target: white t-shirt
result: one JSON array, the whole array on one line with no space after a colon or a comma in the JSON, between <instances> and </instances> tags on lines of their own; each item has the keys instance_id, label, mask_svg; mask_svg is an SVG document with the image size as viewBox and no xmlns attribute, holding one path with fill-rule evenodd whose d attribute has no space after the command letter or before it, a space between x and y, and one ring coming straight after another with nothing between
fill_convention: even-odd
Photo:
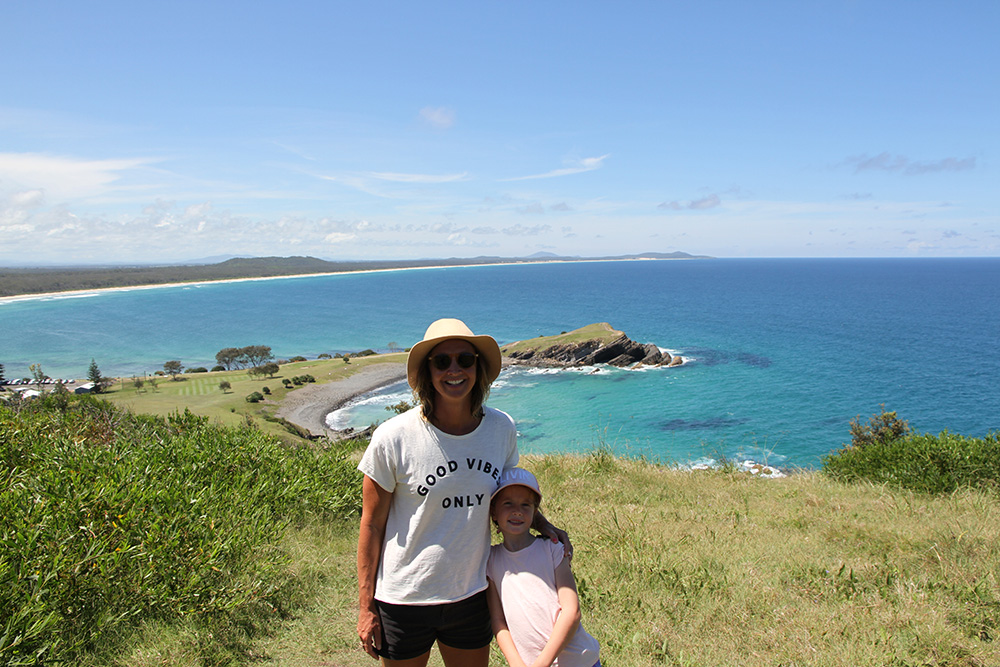
<instances>
[{"instance_id":1,"label":"white t-shirt","mask_svg":"<svg viewBox=\"0 0 1000 667\"><path fill-rule=\"evenodd\" d=\"M419 406L385 422L376 429L358 467L360 471L393 495L389 511L376 584L375 599L392 604L425 605L463 600L487 588L485 572L490 543L489 532L489 502L502 471L516 465L519 457L514 422L506 413L485 407L482 421L473 433L457 436L445 433L423 419Z\"/></svg>"},{"instance_id":2,"label":"white t-shirt","mask_svg":"<svg viewBox=\"0 0 1000 667\"><path fill-rule=\"evenodd\" d=\"M531 665L544 648L551 636L560 608L554 572L563 559L564 546L547 539L535 539L530 546L515 552L509 551L501 544L492 546L487 567L487 575L493 582L499 594L508 628L519 655L526 664ZM581 625L553 664L559 667L592 667L599 660L599 643Z\"/></svg>"}]
</instances>

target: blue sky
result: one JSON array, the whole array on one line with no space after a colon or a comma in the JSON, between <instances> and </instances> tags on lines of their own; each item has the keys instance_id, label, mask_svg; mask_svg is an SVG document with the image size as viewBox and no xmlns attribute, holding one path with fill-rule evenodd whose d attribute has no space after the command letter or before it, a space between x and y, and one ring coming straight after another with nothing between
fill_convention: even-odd
<instances>
[{"instance_id":1,"label":"blue sky","mask_svg":"<svg viewBox=\"0 0 1000 667\"><path fill-rule=\"evenodd\" d=\"M538 252L588 256L674 250L725 257L1000 256L1000 3L990 0L963 2L410 2L6 2L0 6L0 265L180 261L224 255L308 255L330 259L526 256Z\"/></svg>"}]
</instances>

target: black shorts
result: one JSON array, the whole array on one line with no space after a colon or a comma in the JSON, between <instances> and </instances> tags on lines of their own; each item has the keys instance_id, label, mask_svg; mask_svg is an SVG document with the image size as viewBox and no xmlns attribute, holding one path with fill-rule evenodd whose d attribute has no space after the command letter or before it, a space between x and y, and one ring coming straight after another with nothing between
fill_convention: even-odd
<instances>
[{"instance_id":1,"label":"black shorts","mask_svg":"<svg viewBox=\"0 0 1000 667\"><path fill-rule=\"evenodd\" d=\"M436 640L447 646L458 649L479 649L489 645L493 637L486 591L457 602L429 605L399 605L376 601L382 628L382 648L379 652L380 656L392 660L404 660L419 656L430 650Z\"/></svg>"}]
</instances>

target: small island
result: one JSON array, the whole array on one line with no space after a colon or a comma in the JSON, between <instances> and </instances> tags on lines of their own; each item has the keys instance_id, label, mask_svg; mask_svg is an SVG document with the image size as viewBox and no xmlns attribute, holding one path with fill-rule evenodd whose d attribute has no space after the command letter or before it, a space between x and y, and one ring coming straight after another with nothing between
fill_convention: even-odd
<instances>
[{"instance_id":1,"label":"small island","mask_svg":"<svg viewBox=\"0 0 1000 667\"><path fill-rule=\"evenodd\" d=\"M540 337L503 346L501 350L506 363L513 365L524 365L540 367L574 367L606 364L617 367L656 366L674 367L683 364L682 356L673 356L651 343L642 344L631 340L624 332L614 329L609 323L601 322L557 335Z\"/></svg>"}]
</instances>

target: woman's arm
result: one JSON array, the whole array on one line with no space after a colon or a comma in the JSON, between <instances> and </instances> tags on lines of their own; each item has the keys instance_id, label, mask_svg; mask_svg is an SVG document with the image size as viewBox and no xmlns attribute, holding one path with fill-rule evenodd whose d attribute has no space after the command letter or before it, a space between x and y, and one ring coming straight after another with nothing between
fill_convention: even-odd
<instances>
[{"instance_id":1,"label":"woman's arm","mask_svg":"<svg viewBox=\"0 0 1000 667\"><path fill-rule=\"evenodd\" d=\"M557 528L546 519L540 510L536 510L534 516L532 524L532 528L544 536L552 540L562 543L564 547L564 554L566 558L572 558L573 550L567 531Z\"/></svg>"},{"instance_id":2,"label":"woman's arm","mask_svg":"<svg viewBox=\"0 0 1000 667\"><path fill-rule=\"evenodd\" d=\"M565 556L555 570L555 580L560 608L550 637L537 659L533 662L532 667L549 667L568 644L578 629L581 618L577 591L569 560Z\"/></svg>"},{"instance_id":3,"label":"woman's arm","mask_svg":"<svg viewBox=\"0 0 1000 667\"><path fill-rule=\"evenodd\" d=\"M362 498L362 513L358 543L357 566L359 597L359 610L357 630L363 648L373 658L378 659L377 649L381 648L381 625L374 597L376 581L392 494L384 489L366 475L363 479Z\"/></svg>"},{"instance_id":4,"label":"woman's arm","mask_svg":"<svg viewBox=\"0 0 1000 667\"><path fill-rule=\"evenodd\" d=\"M527 667L517 650L507 625L499 594L493 581L488 579L488 603L490 611L492 628L498 644L510 667Z\"/></svg>"}]
</instances>

